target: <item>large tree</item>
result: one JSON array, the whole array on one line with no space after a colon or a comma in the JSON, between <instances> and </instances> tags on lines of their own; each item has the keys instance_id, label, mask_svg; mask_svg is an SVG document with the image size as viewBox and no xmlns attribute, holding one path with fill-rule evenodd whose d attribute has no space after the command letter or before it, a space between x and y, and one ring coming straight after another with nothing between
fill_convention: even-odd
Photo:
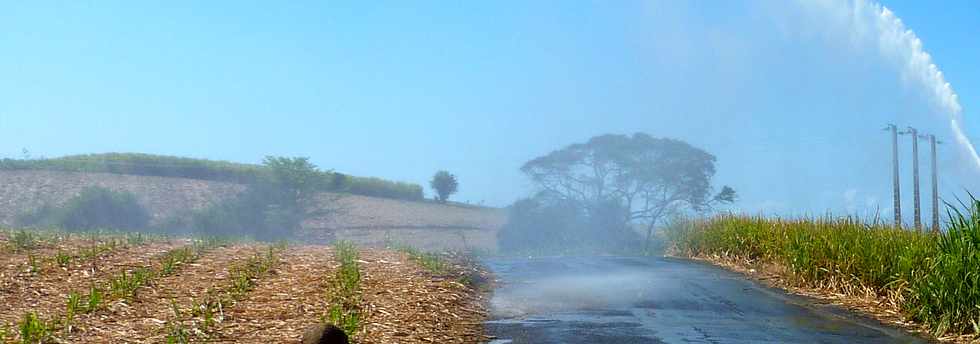
<instances>
[{"instance_id":1,"label":"large tree","mask_svg":"<svg viewBox=\"0 0 980 344\"><path fill-rule=\"evenodd\" d=\"M711 178L715 175L715 157L710 154L683 141L666 138L655 138L643 133L636 133L631 136L610 134L593 137L589 141L570 145L529 161L522 166L521 170L548 195L580 203L586 212L594 212L598 206L612 202L618 202L625 208L623 221L645 224L648 243L655 225L673 211L689 210L698 212L706 210L716 203L732 202L735 197L734 190L726 186L717 194L712 196Z\"/></svg>"}]
</instances>

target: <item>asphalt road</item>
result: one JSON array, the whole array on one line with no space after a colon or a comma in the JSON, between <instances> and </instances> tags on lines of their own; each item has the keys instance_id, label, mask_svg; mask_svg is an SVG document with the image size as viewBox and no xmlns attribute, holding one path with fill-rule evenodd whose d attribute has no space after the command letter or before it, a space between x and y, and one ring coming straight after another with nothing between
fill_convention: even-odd
<instances>
[{"instance_id":1,"label":"asphalt road","mask_svg":"<svg viewBox=\"0 0 980 344\"><path fill-rule=\"evenodd\" d=\"M488 334L496 337L492 344L515 343L871 343L919 343L924 341L865 318L852 315L835 307L810 304L807 300L764 287L725 270L693 262L661 258L607 257L563 257L528 259L490 259L485 262L495 273L500 283L491 301L492 320L487 323Z\"/></svg>"}]
</instances>

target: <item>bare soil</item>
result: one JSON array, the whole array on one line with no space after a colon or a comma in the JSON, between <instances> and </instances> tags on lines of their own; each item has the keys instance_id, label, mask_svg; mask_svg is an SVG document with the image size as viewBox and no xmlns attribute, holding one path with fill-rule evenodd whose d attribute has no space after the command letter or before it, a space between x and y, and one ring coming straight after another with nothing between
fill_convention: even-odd
<instances>
[{"instance_id":1,"label":"bare soil","mask_svg":"<svg viewBox=\"0 0 980 344\"><path fill-rule=\"evenodd\" d=\"M175 247L186 244L185 242L156 242L132 246L124 246L89 259L74 258L67 267L59 267L53 260L52 255L58 250L69 253L76 253L90 246L90 241L70 240L57 243L58 248L48 248L18 253L14 256L19 261L22 256L37 255L41 270L31 273L26 262L14 262L0 274L0 326L5 324L10 327L16 322L20 320L25 312L35 312L43 317L60 316L64 313L68 294L73 291L81 292L87 290L92 284L101 284L113 275L126 270L149 263L153 257Z\"/></svg>"},{"instance_id":2,"label":"bare soil","mask_svg":"<svg viewBox=\"0 0 980 344\"><path fill-rule=\"evenodd\" d=\"M305 222L302 236L313 242L328 242L334 240L348 240L363 246L383 247L388 243L395 242L429 250L474 250L493 253L497 250L496 239L497 231L507 222L507 215L504 209L426 202L417 202L344 194L323 193L319 195L320 208L328 209L327 215L311 218Z\"/></svg>"},{"instance_id":3,"label":"bare soil","mask_svg":"<svg viewBox=\"0 0 980 344\"><path fill-rule=\"evenodd\" d=\"M483 323L486 319L486 295L452 277L431 275L409 260L405 254L390 251L372 250L364 253L362 259L364 295L362 307L366 321L362 331L355 337L366 343L478 343L487 341L483 329Z\"/></svg>"},{"instance_id":4,"label":"bare soil","mask_svg":"<svg viewBox=\"0 0 980 344\"><path fill-rule=\"evenodd\" d=\"M263 280L248 298L236 304L227 311L227 320L220 324L217 331L220 335L217 341L248 343L299 343L303 332L307 327L318 323L329 307L328 299L325 295L328 291L327 278L339 264L334 261L332 248L320 246L302 246L289 248L283 255L282 262L269 277Z\"/></svg>"},{"instance_id":5,"label":"bare soil","mask_svg":"<svg viewBox=\"0 0 980 344\"><path fill-rule=\"evenodd\" d=\"M150 285L140 288L133 300L118 300L112 303L106 311L88 315L79 316L75 324L78 329L68 337L70 342L85 343L111 343L124 342L157 343L166 341L166 324L174 319L173 306L178 307L183 312L189 313L196 302L203 301L207 293L219 290L229 279L229 270L233 262L244 260L262 248L246 245L236 245L210 250L194 262L178 267L177 273L154 280Z\"/></svg>"},{"instance_id":6,"label":"bare soil","mask_svg":"<svg viewBox=\"0 0 980 344\"><path fill-rule=\"evenodd\" d=\"M268 272L253 278L254 287L233 302L223 304L210 327L204 328L202 315L194 313L195 306L209 296L229 290L229 271L249 258L267 251L268 246L261 244L240 244L208 250L193 263L179 265L173 274L154 278L130 299L113 299L103 308L92 313L76 315L71 334L62 325L67 294L71 291L85 291L94 283L104 284L113 274L141 267L159 268L160 256L168 250L189 243L183 240L124 247L95 258L97 270L89 270L90 264L80 263L63 269L51 267L38 275L6 274L0 280L0 324L9 329L7 341L17 342L19 334L14 331L26 312L36 312L53 327L51 342L94 343L165 343L175 323L185 329L192 341L248 343L298 343L304 330L328 316L331 286L329 282L339 265L335 260L332 247L314 245L290 246L279 252L277 261ZM461 271L479 269L473 266L455 265L451 272L444 275L435 275L425 270L402 253L382 249L362 248L360 254L362 311L360 330L352 336L357 343L478 343L487 341L482 330L486 314L486 294L477 287L462 283L459 278ZM65 241L65 250L77 249L75 243ZM14 259L8 251L0 259ZM48 248L38 248L31 252L47 252ZM6 238L0 238L0 245L6 245Z\"/></svg>"}]
</instances>

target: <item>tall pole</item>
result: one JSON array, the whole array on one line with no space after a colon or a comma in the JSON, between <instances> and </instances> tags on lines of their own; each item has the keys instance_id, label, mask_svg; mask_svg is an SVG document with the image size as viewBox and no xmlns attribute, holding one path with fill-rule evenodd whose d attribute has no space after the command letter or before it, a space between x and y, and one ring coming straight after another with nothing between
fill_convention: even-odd
<instances>
[{"instance_id":1,"label":"tall pole","mask_svg":"<svg viewBox=\"0 0 980 344\"><path fill-rule=\"evenodd\" d=\"M894 206L894 220L896 228L901 228L902 226L901 206L900 185L899 170L898 149L898 138L897 140L898 133L897 126L893 124L888 124L885 130L890 131L892 144L892 154L893 194L894 198L893 202Z\"/></svg>"},{"instance_id":2,"label":"tall pole","mask_svg":"<svg viewBox=\"0 0 980 344\"><path fill-rule=\"evenodd\" d=\"M938 186L937 156L937 148L936 150L937 141L935 135L929 135L931 150L931 168L932 176L931 174L932 194L932 233L939 233L939 209Z\"/></svg>"},{"instance_id":3,"label":"tall pole","mask_svg":"<svg viewBox=\"0 0 980 344\"><path fill-rule=\"evenodd\" d=\"M918 158L918 146L917 142L919 138L916 128L908 127L908 129L901 134L910 134L912 138L913 160L912 158L913 172L913 193L914 229L921 230L920 194L919 187Z\"/></svg>"}]
</instances>

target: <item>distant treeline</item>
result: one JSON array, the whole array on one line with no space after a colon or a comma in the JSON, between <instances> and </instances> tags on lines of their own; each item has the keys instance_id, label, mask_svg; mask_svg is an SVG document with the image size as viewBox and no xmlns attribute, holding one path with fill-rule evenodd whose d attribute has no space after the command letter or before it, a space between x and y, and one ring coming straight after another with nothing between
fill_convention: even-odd
<instances>
[{"instance_id":1,"label":"distant treeline","mask_svg":"<svg viewBox=\"0 0 980 344\"><path fill-rule=\"evenodd\" d=\"M94 172L149 176L174 177L245 184L253 184L269 176L270 172L267 167L260 165L170 156L135 153L107 153L97 154L73 155L49 159L0 159L0 170L43 170L81 172ZM330 171L323 171L319 173L321 180L317 184L322 191L343 192L368 196L408 200L423 200L423 191L421 186L417 184L390 181L379 178L351 176Z\"/></svg>"}]
</instances>

